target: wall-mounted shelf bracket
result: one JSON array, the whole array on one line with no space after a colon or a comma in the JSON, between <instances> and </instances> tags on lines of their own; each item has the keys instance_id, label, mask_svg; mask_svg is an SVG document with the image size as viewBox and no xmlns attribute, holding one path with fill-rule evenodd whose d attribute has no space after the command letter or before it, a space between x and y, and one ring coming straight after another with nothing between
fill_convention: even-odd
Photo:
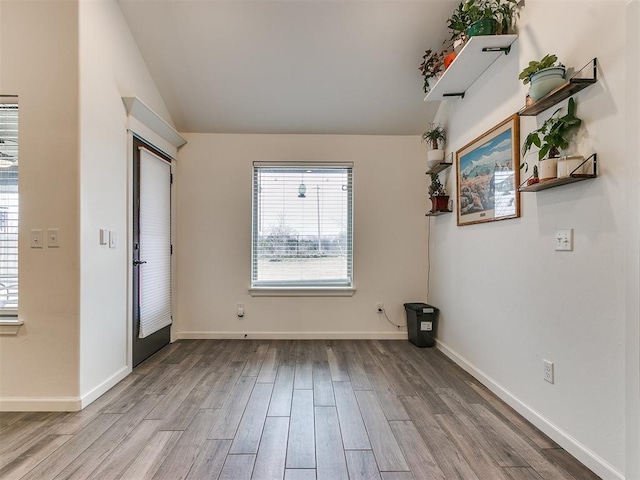
<instances>
[{"instance_id":1,"label":"wall-mounted shelf bracket","mask_svg":"<svg viewBox=\"0 0 640 480\"><path fill-rule=\"evenodd\" d=\"M501 47L486 47L482 49L482 52L503 52L507 56L510 52L511 48L510 44L509 46Z\"/></svg>"},{"instance_id":2,"label":"wall-mounted shelf bracket","mask_svg":"<svg viewBox=\"0 0 640 480\"><path fill-rule=\"evenodd\" d=\"M429 212L424 215L426 216L438 216L450 213L452 213L452 210L437 210L435 211L429 211Z\"/></svg>"},{"instance_id":3,"label":"wall-mounted shelf bracket","mask_svg":"<svg viewBox=\"0 0 640 480\"><path fill-rule=\"evenodd\" d=\"M527 181L520 185L518 189L521 192L535 192L559 186L595 178L597 177L597 154L595 152L587 158L579 165L567 176L541 182L530 185L526 185ZM581 174L575 173L591 160L592 162L592 173L588 174Z\"/></svg>"}]
</instances>

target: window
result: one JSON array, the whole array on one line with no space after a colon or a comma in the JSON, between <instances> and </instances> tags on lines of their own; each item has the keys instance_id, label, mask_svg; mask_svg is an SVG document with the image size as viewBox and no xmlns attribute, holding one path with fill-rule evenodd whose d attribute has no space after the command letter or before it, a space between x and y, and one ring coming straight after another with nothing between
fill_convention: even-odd
<instances>
[{"instance_id":1,"label":"window","mask_svg":"<svg viewBox=\"0 0 640 480\"><path fill-rule=\"evenodd\" d=\"M18 105L16 97L0 97L0 315L16 315L18 304L18 219L19 215L18 186Z\"/></svg>"},{"instance_id":2,"label":"window","mask_svg":"<svg viewBox=\"0 0 640 480\"><path fill-rule=\"evenodd\" d=\"M352 223L353 200L352 191L352 164L314 164L304 163L292 164L254 163L253 182L252 288L280 288L285 289L316 288L350 289L353 285L353 246Z\"/></svg>"}]
</instances>

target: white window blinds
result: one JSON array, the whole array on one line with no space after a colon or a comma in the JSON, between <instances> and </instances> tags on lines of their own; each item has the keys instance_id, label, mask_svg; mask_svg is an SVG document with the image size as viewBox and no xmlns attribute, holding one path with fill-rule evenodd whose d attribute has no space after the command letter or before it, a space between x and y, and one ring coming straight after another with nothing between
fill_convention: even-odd
<instances>
[{"instance_id":1,"label":"white window blinds","mask_svg":"<svg viewBox=\"0 0 640 480\"><path fill-rule=\"evenodd\" d=\"M145 262L140 265L140 322L139 337L144 338L166 326L171 324L171 232L170 165L145 149L140 149L140 261Z\"/></svg>"},{"instance_id":2,"label":"white window blinds","mask_svg":"<svg viewBox=\"0 0 640 480\"><path fill-rule=\"evenodd\" d=\"M352 181L352 164L291 164L287 163L279 164L255 162L254 166L253 185L253 218L252 287L289 287L293 288L316 287L352 287L353 282Z\"/></svg>"},{"instance_id":3,"label":"white window blinds","mask_svg":"<svg viewBox=\"0 0 640 480\"><path fill-rule=\"evenodd\" d=\"M0 314L16 315L18 306L18 233L19 211L18 182L18 110L17 97L0 97Z\"/></svg>"}]
</instances>

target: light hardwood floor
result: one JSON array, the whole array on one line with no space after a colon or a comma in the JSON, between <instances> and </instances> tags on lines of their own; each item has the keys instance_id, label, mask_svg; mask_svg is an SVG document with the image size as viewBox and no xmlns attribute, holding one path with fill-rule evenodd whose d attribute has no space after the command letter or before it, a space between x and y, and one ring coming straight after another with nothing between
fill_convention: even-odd
<instances>
[{"instance_id":1,"label":"light hardwood floor","mask_svg":"<svg viewBox=\"0 0 640 480\"><path fill-rule=\"evenodd\" d=\"M4 480L88 479L175 480L186 479L375 480L470 479L488 480L593 479L599 478L435 349L420 349L405 341L306 341L198 340L173 343L139 366L133 373L83 411L71 413L0 413L0 478Z\"/></svg>"}]
</instances>

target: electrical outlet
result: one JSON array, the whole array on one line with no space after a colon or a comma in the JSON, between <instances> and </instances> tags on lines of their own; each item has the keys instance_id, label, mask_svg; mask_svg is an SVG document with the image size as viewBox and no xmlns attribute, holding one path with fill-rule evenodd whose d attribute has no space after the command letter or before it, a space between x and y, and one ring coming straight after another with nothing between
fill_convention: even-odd
<instances>
[{"instance_id":1,"label":"electrical outlet","mask_svg":"<svg viewBox=\"0 0 640 480\"><path fill-rule=\"evenodd\" d=\"M543 376L544 374L544 380L552 384L554 384L554 363L543 359L544 371Z\"/></svg>"},{"instance_id":2,"label":"electrical outlet","mask_svg":"<svg viewBox=\"0 0 640 480\"><path fill-rule=\"evenodd\" d=\"M556 231L555 240L555 251L573 251L573 229L560 229Z\"/></svg>"},{"instance_id":3,"label":"electrical outlet","mask_svg":"<svg viewBox=\"0 0 640 480\"><path fill-rule=\"evenodd\" d=\"M376 302L376 309L378 313L383 313L384 311L384 304L382 302L378 302L377 304Z\"/></svg>"}]
</instances>

